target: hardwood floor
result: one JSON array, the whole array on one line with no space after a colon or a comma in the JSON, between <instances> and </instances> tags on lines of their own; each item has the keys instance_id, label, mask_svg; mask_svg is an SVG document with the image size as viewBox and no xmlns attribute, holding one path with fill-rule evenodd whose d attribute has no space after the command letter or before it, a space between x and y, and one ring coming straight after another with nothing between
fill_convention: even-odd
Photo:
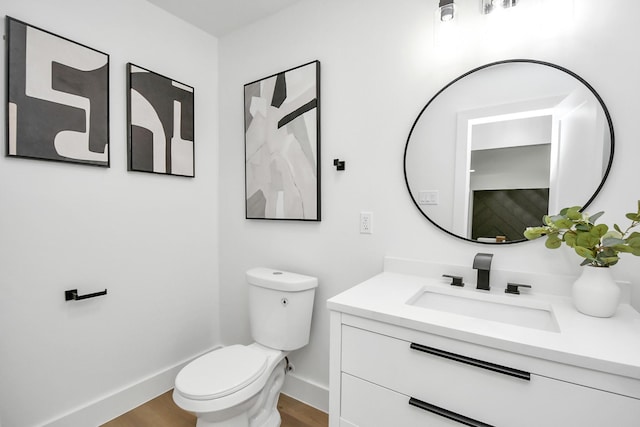
<instances>
[{"instance_id":1,"label":"hardwood floor","mask_svg":"<svg viewBox=\"0 0 640 427\"><path fill-rule=\"evenodd\" d=\"M182 410L174 404L171 390L105 424L100 427L193 427L197 424L195 416ZM281 415L282 421L281 427L326 427L328 423L328 415L323 412L302 403L281 393L278 405L278 409Z\"/></svg>"},{"instance_id":2,"label":"hardwood floor","mask_svg":"<svg viewBox=\"0 0 640 427\"><path fill-rule=\"evenodd\" d=\"M171 390L142 405L105 424L101 427L195 427L197 418L193 415L178 408L173 401Z\"/></svg>"},{"instance_id":3,"label":"hardwood floor","mask_svg":"<svg viewBox=\"0 0 640 427\"><path fill-rule=\"evenodd\" d=\"M278 409L281 415L282 422L281 427L328 427L328 414L309 406L281 393L278 403Z\"/></svg>"}]
</instances>

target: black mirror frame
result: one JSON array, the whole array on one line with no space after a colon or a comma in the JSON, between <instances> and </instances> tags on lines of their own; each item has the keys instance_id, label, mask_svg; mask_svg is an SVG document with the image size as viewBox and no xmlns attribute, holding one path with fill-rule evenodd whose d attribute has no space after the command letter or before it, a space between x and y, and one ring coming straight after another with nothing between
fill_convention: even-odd
<instances>
[{"instance_id":1,"label":"black mirror frame","mask_svg":"<svg viewBox=\"0 0 640 427\"><path fill-rule=\"evenodd\" d=\"M598 101L604 112L610 132L610 142L611 146L609 160L601 181L593 194L583 206L583 210L589 206L601 190L608 176L612 166L615 148L615 137L613 125L610 113L601 97L595 89L585 80L580 76L572 71L556 64L538 60L528 59L509 59L489 63L475 68L461 75L450 82L438 91L421 110L413 124L408 135L403 157L403 167L405 182L410 197L416 207L426 219L438 228L448 234L456 238L469 242L487 245L500 245L518 243L528 241L524 238L520 240L514 240L503 242L481 242L458 235L444 228L433 220L421 209L419 204L412 195L407 174L407 154L411 137L418 122L431 103L443 92L448 88L460 80L473 73L493 66L510 63L529 63L547 66L558 70L568 74L576 79L589 89Z\"/></svg>"}]
</instances>

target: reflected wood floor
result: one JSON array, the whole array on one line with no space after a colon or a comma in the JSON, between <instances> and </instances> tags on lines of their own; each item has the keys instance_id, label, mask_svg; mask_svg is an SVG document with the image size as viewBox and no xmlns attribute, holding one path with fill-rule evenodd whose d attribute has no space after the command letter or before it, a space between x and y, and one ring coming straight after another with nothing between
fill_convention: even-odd
<instances>
[{"instance_id":1,"label":"reflected wood floor","mask_svg":"<svg viewBox=\"0 0 640 427\"><path fill-rule=\"evenodd\" d=\"M184 411L174 404L171 390L105 424L100 427L195 427L196 419L194 415ZM278 404L278 409L281 415L282 421L281 427L328 427L328 414L304 404L288 396L281 394Z\"/></svg>"}]
</instances>

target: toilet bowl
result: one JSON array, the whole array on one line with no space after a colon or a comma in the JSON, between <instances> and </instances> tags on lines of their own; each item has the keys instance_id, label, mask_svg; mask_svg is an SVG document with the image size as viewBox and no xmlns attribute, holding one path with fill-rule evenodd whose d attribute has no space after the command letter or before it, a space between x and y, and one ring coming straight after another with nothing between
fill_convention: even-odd
<instances>
[{"instance_id":1,"label":"toilet bowl","mask_svg":"<svg viewBox=\"0 0 640 427\"><path fill-rule=\"evenodd\" d=\"M287 362L285 358L291 351L302 347L308 343L313 302L317 279L309 276L262 268L247 271L247 280L249 284L249 309L252 334L256 342L249 345L233 345L215 350L197 358L182 369L176 377L173 398L176 404L184 410L194 413L197 417L197 427L279 427L280 416L277 410L277 402L284 380Z\"/></svg>"},{"instance_id":2,"label":"toilet bowl","mask_svg":"<svg viewBox=\"0 0 640 427\"><path fill-rule=\"evenodd\" d=\"M228 427L265 426L279 426L280 418L276 408L278 395L283 384L286 364L284 358L288 353L267 348L255 343L248 346L234 345L213 351L195 360L184 368L176 378L173 399L179 407L195 414L198 418L197 427L222 426Z\"/></svg>"}]
</instances>

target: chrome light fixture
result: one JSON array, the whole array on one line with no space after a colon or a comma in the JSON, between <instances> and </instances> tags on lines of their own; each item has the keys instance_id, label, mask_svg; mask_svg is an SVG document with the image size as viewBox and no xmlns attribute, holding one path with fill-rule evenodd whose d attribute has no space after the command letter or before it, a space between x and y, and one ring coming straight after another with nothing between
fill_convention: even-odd
<instances>
[{"instance_id":1,"label":"chrome light fixture","mask_svg":"<svg viewBox=\"0 0 640 427\"><path fill-rule=\"evenodd\" d=\"M455 11L455 7L454 0L440 0L439 3L440 20L444 22L452 20L454 17Z\"/></svg>"},{"instance_id":2,"label":"chrome light fixture","mask_svg":"<svg viewBox=\"0 0 640 427\"><path fill-rule=\"evenodd\" d=\"M481 0L482 13L488 14L499 8L505 9L513 7L518 4L518 0Z\"/></svg>"}]
</instances>

